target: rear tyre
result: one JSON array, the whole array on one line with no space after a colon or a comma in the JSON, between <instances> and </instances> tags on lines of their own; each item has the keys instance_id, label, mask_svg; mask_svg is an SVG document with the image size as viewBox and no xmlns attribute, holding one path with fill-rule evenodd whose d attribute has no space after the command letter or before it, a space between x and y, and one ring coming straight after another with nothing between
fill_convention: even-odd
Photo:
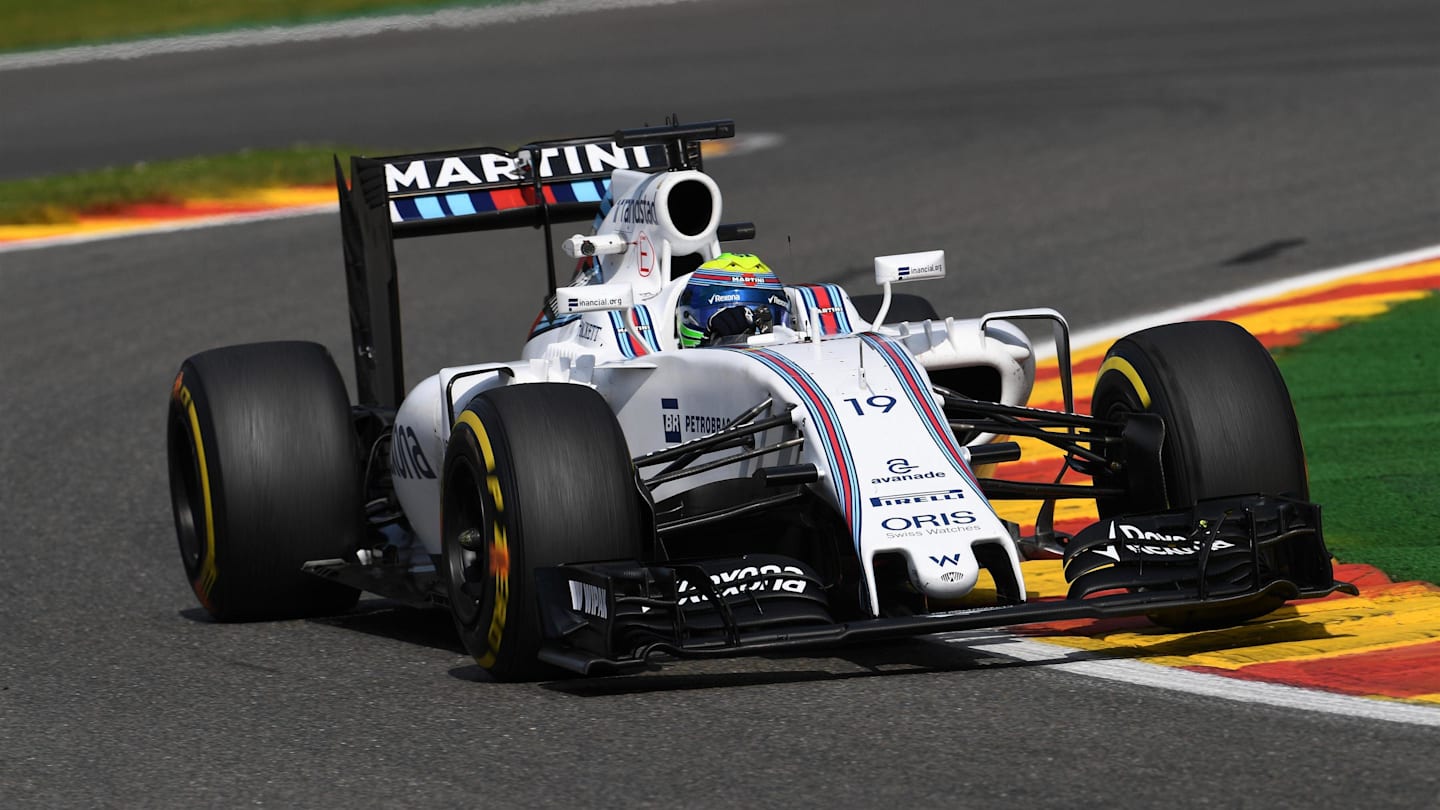
<instances>
[{"instance_id":1,"label":"rear tyre","mask_svg":"<svg viewBox=\"0 0 1440 810\"><path fill-rule=\"evenodd\" d=\"M560 671L541 663L536 656L543 640L534 573L537 568L573 562L640 558L643 547L645 524L628 446L610 407L598 393L585 386L561 383L531 383L501 388L478 395L456 421L446 450L442 494L442 556L452 615L466 648L494 678L510 681L559 676Z\"/></svg>"},{"instance_id":2,"label":"rear tyre","mask_svg":"<svg viewBox=\"0 0 1440 810\"><path fill-rule=\"evenodd\" d=\"M203 607L219 622L315 616L342 611L355 604L359 591L301 572L304 561L342 557L357 549L364 528L359 469L345 386L328 352L317 343L275 342L219 348L186 359L173 384L168 416L167 445L172 506L182 560L188 580Z\"/></svg>"},{"instance_id":3,"label":"rear tyre","mask_svg":"<svg viewBox=\"0 0 1440 810\"><path fill-rule=\"evenodd\" d=\"M907 294L892 294L891 306L886 315L887 322L892 324L910 321L939 320L938 315L932 304L922 296ZM883 294L869 294L851 297L851 301L861 318L868 322L872 322L879 311L883 298Z\"/></svg>"},{"instance_id":4,"label":"rear tyre","mask_svg":"<svg viewBox=\"0 0 1440 810\"><path fill-rule=\"evenodd\" d=\"M1154 413L1164 421L1165 434L1158 460L1148 469L1134 467L1113 478L1097 477L1097 485L1122 486L1128 493L1122 498L1097 500L1100 517L1184 508L1206 499L1258 493L1308 499L1308 486L1304 454L1298 424L1285 383L1268 351L1242 327L1228 322L1208 321L1166 325L1138 332L1121 339L1110 349L1098 375L1090 408L1094 417L1117 420L1130 413ZM1284 603L1279 597L1238 611L1188 610L1150 614L1152 622L1186 630L1234 624L1267 613Z\"/></svg>"}]
</instances>

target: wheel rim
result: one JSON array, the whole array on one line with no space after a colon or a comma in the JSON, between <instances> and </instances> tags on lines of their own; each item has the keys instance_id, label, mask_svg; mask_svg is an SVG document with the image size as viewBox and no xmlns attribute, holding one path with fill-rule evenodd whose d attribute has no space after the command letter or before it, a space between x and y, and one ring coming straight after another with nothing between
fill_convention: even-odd
<instances>
[{"instance_id":1,"label":"wheel rim","mask_svg":"<svg viewBox=\"0 0 1440 810\"><path fill-rule=\"evenodd\" d=\"M172 417L170 424L169 476L173 508L182 560L187 570L192 576L198 571L206 544L201 524L196 518L196 505L203 499L200 473L196 459L197 453L186 421Z\"/></svg>"},{"instance_id":2,"label":"wheel rim","mask_svg":"<svg viewBox=\"0 0 1440 810\"><path fill-rule=\"evenodd\" d=\"M481 613L484 588L488 574L488 555L482 551L475 551L462 545L460 538L466 535L479 535L484 524L480 495L475 483L475 478L466 464L465 471L453 479L460 494L447 517L445 543L446 569L454 616L463 625L468 627L474 625Z\"/></svg>"}]
</instances>

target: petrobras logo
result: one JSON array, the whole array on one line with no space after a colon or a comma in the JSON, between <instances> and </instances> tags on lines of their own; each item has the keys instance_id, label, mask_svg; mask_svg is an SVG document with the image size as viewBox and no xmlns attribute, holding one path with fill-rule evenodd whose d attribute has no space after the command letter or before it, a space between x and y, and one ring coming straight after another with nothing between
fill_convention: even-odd
<instances>
[{"instance_id":1,"label":"petrobras logo","mask_svg":"<svg viewBox=\"0 0 1440 810\"><path fill-rule=\"evenodd\" d=\"M495 149L471 154L385 165L386 187L389 194L469 186L510 185L526 179L522 167L525 161L517 154ZM541 179L588 174L607 174L615 169L644 169L665 161L659 154L653 157L648 146L622 147L612 143L598 143L546 148L538 152L539 175Z\"/></svg>"},{"instance_id":2,"label":"petrobras logo","mask_svg":"<svg viewBox=\"0 0 1440 810\"><path fill-rule=\"evenodd\" d=\"M709 435L723 430L729 421L726 417L709 415L693 414L686 414L683 418L684 431L689 434L702 435Z\"/></svg>"},{"instance_id":3,"label":"petrobras logo","mask_svg":"<svg viewBox=\"0 0 1440 810\"><path fill-rule=\"evenodd\" d=\"M724 429L729 421L727 417L689 413L682 413L677 398L661 398L662 425L665 443L680 443L687 435L692 438L712 434Z\"/></svg>"},{"instance_id":4,"label":"petrobras logo","mask_svg":"<svg viewBox=\"0 0 1440 810\"><path fill-rule=\"evenodd\" d=\"M711 295L707 301L707 304L712 304L730 302L738 302L742 299L739 293L732 293L728 294L717 294Z\"/></svg>"},{"instance_id":5,"label":"petrobras logo","mask_svg":"<svg viewBox=\"0 0 1440 810\"><path fill-rule=\"evenodd\" d=\"M892 496L874 497L869 499L873 507L882 507L927 503L963 499L965 495L963 489L956 488L951 489Z\"/></svg>"},{"instance_id":6,"label":"petrobras logo","mask_svg":"<svg viewBox=\"0 0 1440 810\"><path fill-rule=\"evenodd\" d=\"M711 582L716 586L726 586L718 592L720 597L724 597L761 592L775 592L804 593L807 587L804 571L796 566L783 566L767 564L758 566L748 566L710 575ZM708 596L696 592L696 588L687 580L680 580L677 589L677 604L682 605L699 603L708 601Z\"/></svg>"},{"instance_id":7,"label":"petrobras logo","mask_svg":"<svg viewBox=\"0 0 1440 810\"><path fill-rule=\"evenodd\" d=\"M679 411L678 398L661 398L662 422L665 443L678 443L682 441L681 422L681 415Z\"/></svg>"}]
</instances>

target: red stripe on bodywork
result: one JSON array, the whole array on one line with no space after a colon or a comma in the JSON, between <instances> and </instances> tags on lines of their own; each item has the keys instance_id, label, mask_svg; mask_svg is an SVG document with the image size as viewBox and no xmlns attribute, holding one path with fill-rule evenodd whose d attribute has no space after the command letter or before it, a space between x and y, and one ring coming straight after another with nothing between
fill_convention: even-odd
<instances>
[{"instance_id":1,"label":"red stripe on bodywork","mask_svg":"<svg viewBox=\"0 0 1440 810\"><path fill-rule=\"evenodd\" d=\"M637 357L650 353L649 346L643 342L636 339L629 329L622 330L634 350ZM641 325L636 315L635 310L630 310L628 315L621 314L622 319L628 317L629 321L638 329Z\"/></svg>"},{"instance_id":2,"label":"red stripe on bodywork","mask_svg":"<svg viewBox=\"0 0 1440 810\"><path fill-rule=\"evenodd\" d=\"M890 358L895 369L900 372L904 382L916 397L923 415L929 422L952 456L955 464L959 465L966 478L973 478L973 474L960 456L959 446L947 422L938 415L928 386L921 385L909 366L899 355L897 349L883 338L876 336L867 336L867 342L881 350L883 354Z\"/></svg>"},{"instance_id":3,"label":"red stripe on bodywork","mask_svg":"<svg viewBox=\"0 0 1440 810\"><path fill-rule=\"evenodd\" d=\"M831 335L841 332L839 320L835 312L821 312L821 324L822 334ZM828 288L822 285L814 285L811 289L820 308L827 309L835 306L829 292Z\"/></svg>"},{"instance_id":4,"label":"red stripe on bodywork","mask_svg":"<svg viewBox=\"0 0 1440 810\"><path fill-rule=\"evenodd\" d=\"M822 421L827 443L837 468L840 472L843 498L842 497L847 526L853 530L852 498L854 489L839 438L838 428L833 422L824 400L816 389L791 367L788 359L778 354L761 350L756 352L770 360L788 377L796 383L806 397L813 402Z\"/></svg>"}]
</instances>

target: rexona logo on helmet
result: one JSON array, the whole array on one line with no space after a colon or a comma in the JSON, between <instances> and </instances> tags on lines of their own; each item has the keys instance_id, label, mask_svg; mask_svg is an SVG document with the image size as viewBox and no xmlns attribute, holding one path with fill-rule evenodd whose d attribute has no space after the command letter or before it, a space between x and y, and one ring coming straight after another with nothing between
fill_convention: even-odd
<instances>
[{"instance_id":1,"label":"rexona logo on helmet","mask_svg":"<svg viewBox=\"0 0 1440 810\"><path fill-rule=\"evenodd\" d=\"M749 335L768 333L775 325L789 326L789 306L783 287L770 269L755 254L723 253L718 257L703 264L694 272L680 296L677 307L677 334L680 346L686 348L744 342Z\"/></svg>"}]
</instances>

